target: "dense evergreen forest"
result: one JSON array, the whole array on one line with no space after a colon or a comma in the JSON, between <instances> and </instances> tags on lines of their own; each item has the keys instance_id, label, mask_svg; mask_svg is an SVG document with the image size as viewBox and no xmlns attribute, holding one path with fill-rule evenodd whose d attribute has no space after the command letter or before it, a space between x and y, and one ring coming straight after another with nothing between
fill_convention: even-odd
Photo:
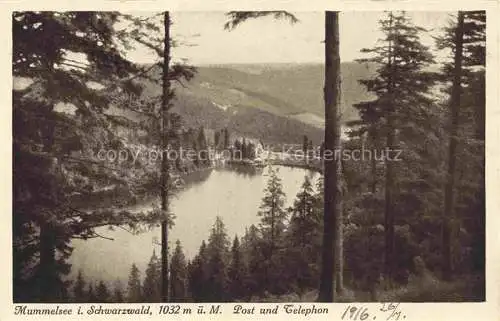
<instances>
[{"instance_id":1,"label":"dense evergreen forest","mask_svg":"<svg viewBox=\"0 0 500 321\"><path fill-rule=\"evenodd\" d=\"M341 140L340 107L341 98L338 12L325 12L325 126L323 143L311 141L311 131L282 137L304 137L296 141L306 156L319 149L322 162L318 180L306 174L298 195L285 195L277 167L266 165L267 185L255 214L261 223L247 227L244 235L229 235L222 217L216 219L194 257L186 257L181 240L169 240L169 231L175 227L176 214L170 209L170 200L183 185L183 174L218 166L211 154L229 150L229 159L255 160L267 137L248 137L235 126L221 128L189 127L174 107L176 100L175 84L182 86L197 76L195 66L172 62L170 49L182 45L170 36L171 17L168 11L146 18L115 12L14 12L13 17L13 76L25 85L13 88L13 302L113 302L352 301L483 301L485 297L485 107L486 13L482 11L462 11L452 15L431 49L420 41L426 30L414 24L406 12L386 12L378 27L383 35L372 48L359 48L367 57L356 62L376 67L375 74L359 82L372 97L353 106L360 117L347 123L350 137ZM135 233L161 227L161 250L152 252L146 271L131 262L128 284L90 279L80 270L76 279L69 279L72 239L106 238L96 230L104 225ZM228 33L247 20L270 16L293 24L301 22L292 12L227 12ZM146 66L128 60L125 53L136 46L145 46L157 52L158 63ZM158 158L140 161L132 157L136 149L193 154L197 157ZM146 212L132 212L125 209L150 196L159 199L158 205ZM98 158L101 151L126 151L123 161L111 162ZM144 93L146 81L162 87L159 96ZM68 53L80 53L85 59L78 61L68 57ZM437 52L449 54L445 60L436 58ZM285 206L284 198L294 198L292 206ZM282 128L293 131L293 123Z\"/></svg>"}]
</instances>

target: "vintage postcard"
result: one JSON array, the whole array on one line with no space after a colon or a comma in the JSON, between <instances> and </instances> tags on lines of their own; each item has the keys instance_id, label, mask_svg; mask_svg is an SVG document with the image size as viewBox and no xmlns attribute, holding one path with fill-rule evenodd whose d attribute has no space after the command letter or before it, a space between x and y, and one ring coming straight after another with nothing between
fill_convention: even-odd
<instances>
[{"instance_id":1,"label":"vintage postcard","mask_svg":"<svg viewBox=\"0 0 500 321\"><path fill-rule=\"evenodd\" d=\"M494 1L460 4L365 1L312 4L310 10L287 1L270 8L248 3L241 7L195 5L170 7L159 3L110 1L85 7L5 5L3 35L8 45L4 58L6 123L3 138L8 161L4 184L4 278L0 320L120 318L175 319L183 320L272 318L277 319L370 320L495 319L500 309L496 187L498 130L495 121L498 96L498 3Z\"/></svg>"}]
</instances>

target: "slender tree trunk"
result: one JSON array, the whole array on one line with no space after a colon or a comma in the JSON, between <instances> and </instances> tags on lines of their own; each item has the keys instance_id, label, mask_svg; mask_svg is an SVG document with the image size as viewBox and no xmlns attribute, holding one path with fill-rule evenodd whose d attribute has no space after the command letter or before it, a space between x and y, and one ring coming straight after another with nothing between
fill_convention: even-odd
<instances>
[{"instance_id":1,"label":"slender tree trunk","mask_svg":"<svg viewBox=\"0 0 500 321\"><path fill-rule=\"evenodd\" d=\"M385 163L386 167L385 192L385 219L384 223L385 239L385 275L387 280L391 282L393 275L394 251L394 200L393 196L394 180L394 164L390 161L386 155ZM388 100L387 104L388 108L387 113L387 139L386 143L389 151L394 150L396 137L395 136L394 114L395 110L393 92L393 75L391 74L388 81ZM389 43L388 61L389 69L391 70L393 66L393 48L392 38L390 38ZM392 33L392 22L393 17L391 11L389 26L390 32Z\"/></svg>"},{"instance_id":2,"label":"slender tree trunk","mask_svg":"<svg viewBox=\"0 0 500 321\"><path fill-rule=\"evenodd\" d=\"M46 222L40 228L40 259L37 284L39 293L35 294L35 298L47 303L57 301L57 290L59 287L57 283L56 263L55 254L55 232L51 224Z\"/></svg>"},{"instance_id":3,"label":"slender tree trunk","mask_svg":"<svg viewBox=\"0 0 500 321\"><path fill-rule=\"evenodd\" d=\"M161 209L165 217L161 224L161 271L162 275L161 288L161 302L168 302L169 283L168 268L168 215L168 199L169 177L169 166L167 154L169 123L169 117L168 113L170 102L170 85L169 74L170 52L170 18L169 13L167 10L164 14L164 42L163 65L163 83L162 102L161 143L162 151L161 174Z\"/></svg>"},{"instance_id":4,"label":"slender tree trunk","mask_svg":"<svg viewBox=\"0 0 500 321\"><path fill-rule=\"evenodd\" d=\"M32 294L34 299L41 302L55 302L57 299L57 293L60 288L57 282L58 276L56 270L56 232L53 224L49 219L42 221L40 224L39 245L39 265L36 280L36 289L37 293ZM54 139L56 130L52 128L50 133L47 137L45 144L44 150L50 153L55 153L54 146ZM51 59L43 62L46 70L50 74L54 73L54 61ZM55 163L56 159L54 159L50 170L50 174L57 175ZM27 294L27 298L32 295Z\"/></svg>"},{"instance_id":5,"label":"slender tree trunk","mask_svg":"<svg viewBox=\"0 0 500 321\"><path fill-rule=\"evenodd\" d=\"M480 229L478 235L476 236L477 240L474 246L475 250L474 261L474 269L484 272L485 262L485 214L486 210L485 205L485 144L484 146L485 138L485 92L483 91L481 95L478 96L476 102L477 106L476 111L476 139L484 144L479 150L481 157L481 168L479 176L481 180L480 183L480 188L476 196L479 201L478 210L478 215L476 223L474 224L476 229Z\"/></svg>"},{"instance_id":6,"label":"slender tree trunk","mask_svg":"<svg viewBox=\"0 0 500 321\"><path fill-rule=\"evenodd\" d=\"M375 195L377 186L377 161L375 155L377 147L377 139L375 135L375 130L372 130L372 132L369 136L371 141L371 146L372 150L370 162L371 162L371 174L372 178L371 185L371 192L374 196Z\"/></svg>"},{"instance_id":7,"label":"slender tree trunk","mask_svg":"<svg viewBox=\"0 0 500 321\"><path fill-rule=\"evenodd\" d=\"M455 183L456 157L457 139L459 111L461 102L461 86L463 47L464 20L463 13L459 11L457 26L455 30L455 47L454 64L452 89L450 105L451 105L451 119L450 138L448 156L448 166L447 181L445 191L445 201L442 231L442 241L443 253L442 270L443 278L447 280L451 280L453 271L452 260L452 223L454 219L454 193Z\"/></svg>"},{"instance_id":8,"label":"slender tree trunk","mask_svg":"<svg viewBox=\"0 0 500 321\"><path fill-rule=\"evenodd\" d=\"M336 211L337 197L337 165L335 160L336 154L340 139L339 122L338 118L340 109L340 65L339 42L339 29L338 12L327 11L325 14L325 84L324 91L325 113L325 139L323 156L324 164L324 226L322 256L322 264L319 295L318 300L321 302L333 302L334 298L334 290L333 285L335 256L334 251L334 246L335 236L337 232L337 215Z\"/></svg>"},{"instance_id":9,"label":"slender tree trunk","mask_svg":"<svg viewBox=\"0 0 500 321\"><path fill-rule=\"evenodd\" d=\"M343 204L344 186L342 178L342 161L340 157L336 160L337 166L337 183L336 216L337 224L336 222L337 231L336 229L335 248L335 257L336 261L335 270L335 290L337 295L342 295L344 290L343 277L343 267L344 263L343 246ZM339 138L338 149L340 152L341 144Z\"/></svg>"},{"instance_id":10,"label":"slender tree trunk","mask_svg":"<svg viewBox=\"0 0 500 321\"><path fill-rule=\"evenodd\" d=\"M271 211L271 234L270 239L271 237L270 247L270 251L269 258L271 259L273 255L275 244L275 222L274 207L275 209L274 198L273 201Z\"/></svg>"}]
</instances>

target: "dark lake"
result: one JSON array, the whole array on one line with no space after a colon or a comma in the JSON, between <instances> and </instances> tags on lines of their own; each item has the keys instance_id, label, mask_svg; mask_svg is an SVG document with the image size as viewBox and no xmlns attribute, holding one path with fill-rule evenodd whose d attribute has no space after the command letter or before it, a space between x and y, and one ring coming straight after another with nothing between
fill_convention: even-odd
<instances>
[{"instance_id":1,"label":"dark lake","mask_svg":"<svg viewBox=\"0 0 500 321\"><path fill-rule=\"evenodd\" d=\"M172 249L177 239L181 241L185 255L189 259L193 258L196 254L202 241L208 239L211 227L215 220L216 216L221 216L226 226L228 236L232 240L236 233L240 238L244 233L246 227L259 222L258 211L267 181L267 169L243 168L221 168L205 170L190 175L187 180L186 186L175 195L171 201L171 210L176 215L175 225L169 232L169 244ZM77 240L73 242L74 250L70 260L72 264L72 277L82 268L87 279L102 280L112 282L118 279L125 285L133 262L138 266L142 276L154 249L159 254L161 249L153 240L160 241L160 229L158 228L137 235L133 235L121 229L110 230L106 228L100 228L97 232L114 240L101 239ZM286 206L292 205L294 199L307 174L316 179L317 174L305 169L278 166L280 176L286 196ZM134 207L135 210L145 210L152 207L152 201Z\"/></svg>"}]
</instances>

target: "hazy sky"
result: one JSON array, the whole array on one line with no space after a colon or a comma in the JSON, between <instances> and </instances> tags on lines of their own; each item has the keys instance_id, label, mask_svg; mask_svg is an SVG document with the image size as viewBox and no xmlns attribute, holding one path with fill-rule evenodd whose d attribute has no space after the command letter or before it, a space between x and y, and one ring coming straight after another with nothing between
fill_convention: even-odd
<instances>
[{"instance_id":1,"label":"hazy sky","mask_svg":"<svg viewBox=\"0 0 500 321\"><path fill-rule=\"evenodd\" d=\"M171 33L174 38L191 45L183 45L173 49L173 56L175 60L185 58L193 65L227 63L265 63L288 62L323 62L324 18L324 12L302 12L294 13L300 21L293 25L286 21L277 21L270 17L247 21L231 32L224 30L223 26L227 19L223 12L174 12L171 14L173 22ZM378 29L378 20L385 15L381 12L361 12L342 12L340 18L340 48L342 61L351 61L362 56L359 51L365 47L372 47L381 35ZM431 35L437 35L450 18L450 12L417 12L408 12L415 24L430 30L429 34L421 38L426 45L433 46ZM154 58L144 49L139 49L129 54L131 59L138 62L152 62Z\"/></svg>"}]
</instances>

